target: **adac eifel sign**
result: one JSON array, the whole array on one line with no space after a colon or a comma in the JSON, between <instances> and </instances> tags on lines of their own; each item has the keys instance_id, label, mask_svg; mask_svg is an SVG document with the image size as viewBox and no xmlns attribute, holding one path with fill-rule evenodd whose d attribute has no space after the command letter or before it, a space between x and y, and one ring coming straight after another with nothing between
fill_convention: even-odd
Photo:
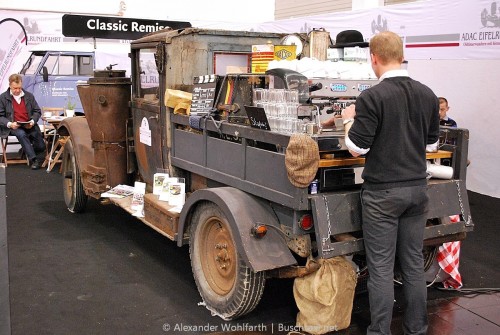
<instances>
[{"instance_id":1,"label":"adac eifel sign","mask_svg":"<svg viewBox=\"0 0 500 335\"><path fill-rule=\"evenodd\" d=\"M67 14L62 16L62 32L65 37L91 37L107 39L118 39L135 40L149 33L164 29L169 27L173 29L178 29L191 27L190 22L174 21L146 20L141 19L123 18L95 16L71 15Z\"/></svg>"}]
</instances>

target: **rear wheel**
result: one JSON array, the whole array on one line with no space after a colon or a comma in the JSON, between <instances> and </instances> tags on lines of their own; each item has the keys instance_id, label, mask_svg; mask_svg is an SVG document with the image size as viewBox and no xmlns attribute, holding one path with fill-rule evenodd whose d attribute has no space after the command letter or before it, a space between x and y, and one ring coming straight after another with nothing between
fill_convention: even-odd
<instances>
[{"instance_id":1,"label":"rear wheel","mask_svg":"<svg viewBox=\"0 0 500 335\"><path fill-rule=\"evenodd\" d=\"M234 319L250 312L256 307L262 296L265 285L265 279L264 272L254 272L247 266L238 253L233 237L234 233L228 223L227 219L218 206L212 203L206 203L199 206L194 214L191 226L190 249L191 264L196 284L206 306L209 310L226 320Z\"/></svg>"},{"instance_id":2,"label":"rear wheel","mask_svg":"<svg viewBox=\"0 0 500 335\"><path fill-rule=\"evenodd\" d=\"M65 144L63 155L63 166L62 173L64 177L63 180L63 190L65 203L69 211L73 213L79 213L85 210L88 198L84 191L79 167L75 157L71 137Z\"/></svg>"}]
</instances>

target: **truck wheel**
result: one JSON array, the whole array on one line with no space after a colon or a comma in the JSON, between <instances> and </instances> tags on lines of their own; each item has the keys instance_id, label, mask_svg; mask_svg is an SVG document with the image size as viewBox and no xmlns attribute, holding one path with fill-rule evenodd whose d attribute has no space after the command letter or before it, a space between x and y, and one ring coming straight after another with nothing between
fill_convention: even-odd
<instances>
[{"instance_id":1,"label":"truck wheel","mask_svg":"<svg viewBox=\"0 0 500 335\"><path fill-rule=\"evenodd\" d=\"M63 180L63 190L65 203L69 211L73 213L80 213L84 211L89 197L85 194L81 180L80 170L75 157L71 138L65 144L63 155L63 168L62 173L64 177Z\"/></svg>"},{"instance_id":2,"label":"truck wheel","mask_svg":"<svg viewBox=\"0 0 500 335\"><path fill-rule=\"evenodd\" d=\"M238 253L230 226L227 219L218 206L212 203L206 203L199 206L193 216L190 234L190 253L192 270L197 287L208 309L225 320L231 320L248 313L254 309L260 301L265 285L265 279L264 272L254 272L247 266Z\"/></svg>"}]
</instances>

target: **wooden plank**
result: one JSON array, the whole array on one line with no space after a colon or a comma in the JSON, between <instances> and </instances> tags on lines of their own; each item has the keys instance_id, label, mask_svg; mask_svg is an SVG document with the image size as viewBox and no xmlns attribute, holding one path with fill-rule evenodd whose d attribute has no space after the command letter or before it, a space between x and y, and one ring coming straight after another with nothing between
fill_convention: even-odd
<instances>
[{"instance_id":1,"label":"wooden plank","mask_svg":"<svg viewBox=\"0 0 500 335\"><path fill-rule=\"evenodd\" d=\"M431 152L426 154L427 159L431 159L446 158L451 158L452 156L452 152L449 151L439 150L436 152Z\"/></svg>"},{"instance_id":2,"label":"wooden plank","mask_svg":"<svg viewBox=\"0 0 500 335\"><path fill-rule=\"evenodd\" d=\"M358 165L364 165L365 161L365 157L351 157L347 158L320 159L319 167L347 166ZM427 153L426 156L427 159L452 158L452 152L440 150L437 152Z\"/></svg>"},{"instance_id":3,"label":"wooden plank","mask_svg":"<svg viewBox=\"0 0 500 335\"><path fill-rule=\"evenodd\" d=\"M167 202L157 200L158 196L150 193L145 195L145 217L136 217L145 224L159 233L167 237L173 241L175 240L177 225L179 214L167 211L173 206L169 206ZM122 208L130 214L136 213L130 208L132 196L122 198L106 198L112 203ZM153 214L159 214L165 218L170 218L172 222L168 224L166 224L160 220L157 222L150 219L157 216ZM146 211L151 209L151 206L147 206L154 202L157 206L162 208L160 213L149 213Z\"/></svg>"}]
</instances>

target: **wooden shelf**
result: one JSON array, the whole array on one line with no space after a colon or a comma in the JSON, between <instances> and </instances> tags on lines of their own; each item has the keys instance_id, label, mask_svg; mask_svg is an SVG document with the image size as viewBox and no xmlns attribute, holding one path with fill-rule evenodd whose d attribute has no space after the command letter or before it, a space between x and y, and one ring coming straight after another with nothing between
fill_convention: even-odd
<instances>
[{"instance_id":1,"label":"wooden shelf","mask_svg":"<svg viewBox=\"0 0 500 335\"><path fill-rule=\"evenodd\" d=\"M452 156L452 152L449 151L439 150L437 152L433 152L429 153L426 154L426 158L429 159L447 158L451 158Z\"/></svg>"},{"instance_id":2,"label":"wooden shelf","mask_svg":"<svg viewBox=\"0 0 500 335\"><path fill-rule=\"evenodd\" d=\"M320 159L319 167L347 166L358 165L364 165L365 161L364 157L346 157L342 158ZM452 158L452 153L448 151L439 150L439 151L426 154L426 159Z\"/></svg>"},{"instance_id":3,"label":"wooden shelf","mask_svg":"<svg viewBox=\"0 0 500 335\"><path fill-rule=\"evenodd\" d=\"M176 212L172 212L168 211L174 206L170 206L167 202L158 200L158 195L147 193L144 197L144 217L135 216L141 221L161 234L174 241L176 237L178 225L178 221L180 214ZM126 210L128 213L133 215L135 211L131 209L131 201L133 196L132 195L122 198L106 198L112 203Z\"/></svg>"},{"instance_id":4,"label":"wooden shelf","mask_svg":"<svg viewBox=\"0 0 500 335\"><path fill-rule=\"evenodd\" d=\"M365 158L359 157L350 157L346 158L340 158L324 159L320 159L319 167L324 167L341 166L362 165L364 165L365 161Z\"/></svg>"}]
</instances>

